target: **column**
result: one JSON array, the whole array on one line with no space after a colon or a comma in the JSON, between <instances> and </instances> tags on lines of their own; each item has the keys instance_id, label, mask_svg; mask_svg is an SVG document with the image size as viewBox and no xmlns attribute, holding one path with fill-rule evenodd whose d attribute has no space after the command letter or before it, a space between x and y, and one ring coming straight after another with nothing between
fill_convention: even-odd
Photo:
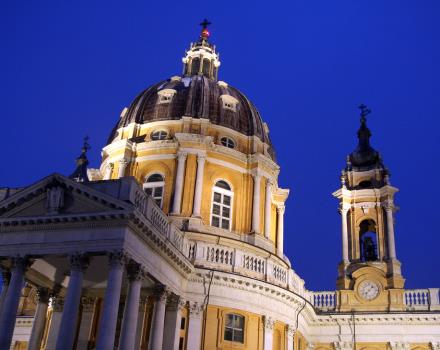
<instances>
[{"instance_id":1,"label":"column","mask_svg":"<svg viewBox=\"0 0 440 350\"><path fill-rule=\"evenodd\" d=\"M18 257L13 259L12 258L11 279L4 301L2 313L0 316L0 349L9 349L12 339L16 318L17 311L22 289L24 285L24 274L29 265L28 259L23 257Z\"/></svg>"},{"instance_id":2,"label":"column","mask_svg":"<svg viewBox=\"0 0 440 350\"><path fill-rule=\"evenodd\" d=\"M268 179L267 179L266 183L265 208L265 220L264 218L265 224L264 236L268 239L270 238L271 226L272 198L272 186Z\"/></svg>"},{"instance_id":3,"label":"column","mask_svg":"<svg viewBox=\"0 0 440 350\"><path fill-rule=\"evenodd\" d=\"M277 223L278 221L277 230L277 254L281 257L283 257L283 247L284 243L283 242L284 220L284 216L285 208L284 204L279 204L281 205L277 205Z\"/></svg>"},{"instance_id":4,"label":"column","mask_svg":"<svg viewBox=\"0 0 440 350\"><path fill-rule=\"evenodd\" d=\"M39 350L45 327L47 314L48 304L50 297L49 291L47 288L37 287L37 306L31 333L29 341L28 350Z\"/></svg>"},{"instance_id":5,"label":"column","mask_svg":"<svg viewBox=\"0 0 440 350\"><path fill-rule=\"evenodd\" d=\"M200 350L201 345L203 314L203 306L196 302L189 302L189 312L188 316L189 318L188 322L187 343L187 350Z\"/></svg>"},{"instance_id":6,"label":"column","mask_svg":"<svg viewBox=\"0 0 440 350\"><path fill-rule=\"evenodd\" d=\"M93 324L93 320L96 302L97 302L97 297L83 296L81 299L81 304L82 310L79 328L77 343L76 350L88 350L89 346L90 336L91 329Z\"/></svg>"},{"instance_id":7,"label":"column","mask_svg":"<svg viewBox=\"0 0 440 350\"><path fill-rule=\"evenodd\" d=\"M263 321L264 331L264 335L263 350L272 350L273 348L273 328L275 323L273 319L270 317L264 316Z\"/></svg>"},{"instance_id":8,"label":"column","mask_svg":"<svg viewBox=\"0 0 440 350\"><path fill-rule=\"evenodd\" d=\"M180 330L182 315L182 310L185 306L185 300L180 297L176 295L172 295L169 299L166 307L165 320L165 327L163 345L163 350L176 350L178 349L180 334Z\"/></svg>"},{"instance_id":9,"label":"column","mask_svg":"<svg viewBox=\"0 0 440 350\"><path fill-rule=\"evenodd\" d=\"M111 178L112 173L113 169L113 163L108 163L105 167L105 171L103 179L106 180L110 180Z\"/></svg>"},{"instance_id":10,"label":"column","mask_svg":"<svg viewBox=\"0 0 440 350\"><path fill-rule=\"evenodd\" d=\"M257 173L253 175L254 180L253 195L253 201L252 222L252 231L255 233L259 233L260 229L260 203L261 175Z\"/></svg>"},{"instance_id":11,"label":"column","mask_svg":"<svg viewBox=\"0 0 440 350\"><path fill-rule=\"evenodd\" d=\"M135 338L135 349L139 349L141 346L141 341L142 343L144 325L145 315L147 304L147 298L141 298L140 303L139 301L138 315L138 319Z\"/></svg>"},{"instance_id":12,"label":"column","mask_svg":"<svg viewBox=\"0 0 440 350\"><path fill-rule=\"evenodd\" d=\"M4 303L6 296L9 284L11 275L10 272L5 269L3 269L2 272L2 281L3 283L0 295L0 316L2 312L2 307Z\"/></svg>"},{"instance_id":13,"label":"column","mask_svg":"<svg viewBox=\"0 0 440 350\"><path fill-rule=\"evenodd\" d=\"M117 321L123 272L123 268L125 261L125 255L121 252L114 252L109 254L109 271L107 281L107 286L105 291L102 315L99 325L96 350L104 350L113 349L114 345Z\"/></svg>"},{"instance_id":14,"label":"column","mask_svg":"<svg viewBox=\"0 0 440 350\"><path fill-rule=\"evenodd\" d=\"M392 205L387 205L385 208L387 219L387 230L388 246L388 250L389 258L392 259L396 259L395 239L394 238L394 226L393 209Z\"/></svg>"},{"instance_id":15,"label":"column","mask_svg":"<svg viewBox=\"0 0 440 350\"><path fill-rule=\"evenodd\" d=\"M134 350L135 348L136 334L139 311L140 293L142 284L143 272L139 264L131 263L127 267L127 273L129 282L128 291L126 299L123 317L119 346L119 350Z\"/></svg>"},{"instance_id":16,"label":"column","mask_svg":"<svg viewBox=\"0 0 440 350\"><path fill-rule=\"evenodd\" d=\"M294 338L296 331L294 326L288 324L286 332L287 344L287 350L294 350Z\"/></svg>"},{"instance_id":17,"label":"column","mask_svg":"<svg viewBox=\"0 0 440 350\"><path fill-rule=\"evenodd\" d=\"M128 164L128 161L124 158L123 158L120 160L119 161L118 178L121 178L125 176L125 171Z\"/></svg>"},{"instance_id":18,"label":"column","mask_svg":"<svg viewBox=\"0 0 440 350\"><path fill-rule=\"evenodd\" d=\"M73 346L76 329L83 282L84 273L89 263L89 257L84 254L75 254L70 257L71 268L67 293L64 301L64 305L62 317L56 345L56 350L60 350L71 349Z\"/></svg>"},{"instance_id":19,"label":"column","mask_svg":"<svg viewBox=\"0 0 440 350\"><path fill-rule=\"evenodd\" d=\"M153 297L155 302L154 305L151 325L150 332L149 343L148 350L155 350L162 349L163 341L164 328L165 310L166 306L167 294L166 290L164 286L157 286L154 291Z\"/></svg>"},{"instance_id":20,"label":"column","mask_svg":"<svg viewBox=\"0 0 440 350\"><path fill-rule=\"evenodd\" d=\"M181 205L183 189L184 177L186 158L187 160L187 153L179 152L177 156L177 167L175 185L173 205L172 213L177 215L181 213Z\"/></svg>"},{"instance_id":21,"label":"column","mask_svg":"<svg viewBox=\"0 0 440 350\"><path fill-rule=\"evenodd\" d=\"M195 192L194 197L193 212L192 216L195 217L201 217L200 213L202 196L203 185L204 167L205 162L206 158L205 155L200 155L200 153L197 157L197 168L196 179Z\"/></svg>"},{"instance_id":22,"label":"column","mask_svg":"<svg viewBox=\"0 0 440 350\"><path fill-rule=\"evenodd\" d=\"M341 214L342 232L342 251L343 261L344 263L348 263L348 229L347 218L348 208L343 208L339 210Z\"/></svg>"},{"instance_id":23,"label":"column","mask_svg":"<svg viewBox=\"0 0 440 350\"><path fill-rule=\"evenodd\" d=\"M60 297L61 296L57 296L52 299L51 307L52 305L52 313L50 321L50 326L46 346L46 350L54 350L55 348L59 332L64 304L64 298Z\"/></svg>"}]
</instances>

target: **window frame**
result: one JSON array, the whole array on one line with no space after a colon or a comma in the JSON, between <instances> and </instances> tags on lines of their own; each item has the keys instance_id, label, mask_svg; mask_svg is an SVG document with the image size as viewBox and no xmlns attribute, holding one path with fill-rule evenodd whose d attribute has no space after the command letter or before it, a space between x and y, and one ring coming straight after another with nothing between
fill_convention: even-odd
<instances>
[{"instance_id":1,"label":"window frame","mask_svg":"<svg viewBox=\"0 0 440 350\"><path fill-rule=\"evenodd\" d=\"M150 139L153 141L162 141L167 139L169 135L169 132L167 130L163 129L157 129L159 130L155 130L150 133ZM159 133L160 136L163 133L166 135L162 138L160 138L154 139L153 135Z\"/></svg>"},{"instance_id":2,"label":"window frame","mask_svg":"<svg viewBox=\"0 0 440 350\"><path fill-rule=\"evenodd\" d=\"M233 208L234 192L232 187L229 182L223 179L217 179L212 187L211 203L210 216L210 226L221 229L230 231L232 230ZM230 187L230 191L225 189L217 186L217 182L223 181ZM223 217L222 213L224 207L228 207L230 213L229 217ZM225 195L230 196L230 206L223 204L223 199ZM214 197L215 193L220 193L221 197L221 203L214 202ZM220 214L214 214L213 212L214 204L218 204L220 207ZM222 220L228 218L229 224L227 229L222 227ZM219 226L213 226L213 217L219 218Z\"/></svg>"},{"instance_id":3,"label":"window frame","mask_svg":"<svg viewBox=\"0 0 440 350\"><path fill-rule=\"evenodd\" d=\"M223 341L227 342L240 344L243 345L245 344L245 339L246 321L246 317L243 315L237 313L229 312L225 314L224 315L223 337ZM232 316L232 322L233 324L236 318L240 318L242 321L242 328L236 328L232 326L231 327L227 326L228 318L230 316ZM234 339L234 335L237 331L242 333L242 341ZM226 330L230 328L232 332L231 336L232 340L226 339Z\"/></svg>"},{"instance_id":4,"label":"window frame","mask_svg":"<svg viewBox=\"0 0 440 350\"><path fill-rule=\"evenodd\" d=\"M235 140L228 136L222 136L220 139L220 143L221 145L230 149L234 149L236 148L236 144ZM229 146L227 141L225 145L223 142L223 140L230 141L232 143L232 147Z\"/></svg>"},{"instance_id":5,"label":"window frame","mask_svg":"<svg viewBox=\"0 0 440 350\"><path fill-rule=\"evenodd\" d=\"M151 195L148 194L162 210L163 206L165 190L165 176L161 173L157 172L153 172L145 176L145 180L143 184L143 189L145 193L147 188L149 188L153 189ZM154 189L158 188L162 187L162 193L160 199L160 203L157 202L158 196L154 196ZM148 179L154 175L159 175L162 177L162 181L158 181L148 182Z\"/></svg>"}]
</instances>

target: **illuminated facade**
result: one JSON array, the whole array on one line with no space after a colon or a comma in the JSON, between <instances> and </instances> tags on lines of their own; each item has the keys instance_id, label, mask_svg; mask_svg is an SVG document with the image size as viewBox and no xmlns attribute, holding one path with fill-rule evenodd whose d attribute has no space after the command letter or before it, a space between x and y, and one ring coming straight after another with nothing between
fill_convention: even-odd
<instances>
[{"instance_id":1,"label":"illuminated facade","mask_svg":"<svg viewBox=\"0 0 440 350\"><path fill-rule=\"evenodd\" d=\"M4 188L0 193L0 253L4 284L0 299L0 349L140 349L161 350L181 349L348 350L355 346L359 350L440 350L440 309L438 289L405 290L394 242L394 195L397 189L390 184L389 174L378 153L369 145L370 132L366 124L367 109L362 106L358 148L349 155L341 180L341 188L333 194L340 202L342 240L342 260L338 267L337 291L308 291L283 252L284 210L289 191L278 184L279 168L269 136L269 129L252 103L238 90L218 79L220 62L216 48L208 41L209 33L205 24L198 42L192 44L183 59L183 74L160 82L146 89L123 111L104 148L100 169L87 169L86 142L77 163L77 169L70 177L54 174L20 190Z\"/></svg>"}]
</instances>

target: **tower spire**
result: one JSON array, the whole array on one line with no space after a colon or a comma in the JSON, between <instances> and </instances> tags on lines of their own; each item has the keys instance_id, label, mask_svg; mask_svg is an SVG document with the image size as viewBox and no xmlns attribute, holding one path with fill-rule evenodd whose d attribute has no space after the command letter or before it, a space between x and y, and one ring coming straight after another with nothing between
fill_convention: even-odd
<instances>
[{"instance_id":1,"label":"tower spire","mask_svg":"<svg viewBox=\"0 0 440 350\"><path fill-rule=\"evenodd\" d=\"M89 163L88 159L87 158L87 151L91 149L91 148L88 142L89 138L88 136L84 137L84 138L80 156L76 159L76 165L77 165L75 170L69 177L74 180L78 182L87 182L89 181L87 173L87 167Z\"/></svg>"}]
</instances>

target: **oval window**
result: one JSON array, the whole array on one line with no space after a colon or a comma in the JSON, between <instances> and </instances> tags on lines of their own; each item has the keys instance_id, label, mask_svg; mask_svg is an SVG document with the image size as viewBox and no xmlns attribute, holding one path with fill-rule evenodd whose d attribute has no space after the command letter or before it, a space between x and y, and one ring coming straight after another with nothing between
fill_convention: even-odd
<instances>
[{"instance_id":1,"label":"oval window","mask_svg":"<svg viewBox=\"0 0 440 350\"><path fill-rule=\"evenodd\" d=\"M151 139L154 140L163 140L167 138L168 134L167 132L163 130L158 130L160 131L156 131L151 134Z\"/></svg>"},{"instance_id":2,"label":"oval window","mask_svg":"<svg viewBox=\"0 0 440 350\"><path fill-rule=\"evenodd\" d=\"M230 138L226 137L222 137L221 140L220 139L222 145L229 148L235 148L235 142Z\"/></svg>"}]
</instances>

